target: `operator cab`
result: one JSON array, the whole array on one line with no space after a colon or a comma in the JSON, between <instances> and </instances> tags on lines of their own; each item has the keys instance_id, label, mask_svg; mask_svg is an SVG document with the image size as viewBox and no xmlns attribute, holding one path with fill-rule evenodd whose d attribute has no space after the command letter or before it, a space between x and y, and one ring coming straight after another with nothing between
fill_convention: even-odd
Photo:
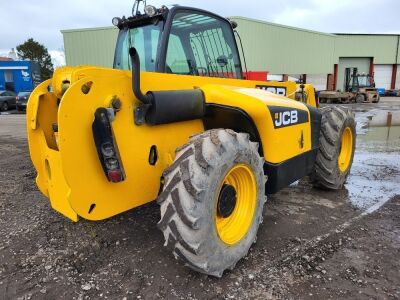
<instances>
[{"instance_id":1,"label":"operator cab","mask_svg":"<svg viewBox=\"0 0 400 300\"><path fill-rule=\"evenodd\" d=\"M217 77L243 79L242 68L233 30L236 25L228 20L212 13L198 9L179 6L168 8L164 6L159 9L149 5L144 7L144 13L140 12L138 8L141 1L135 1L133 16L128 18L114 18L113 23L119 30L114 60L114 69L131 70L131 63L128 49L134 47L138 53L141 64L141 71L197 76Z\"/></svg>"},{"instance_id":2,"label":"operator cab","mask_svg":"<svg viewBox=\"0 0 400 300\"><path fill-rule=\"evenodd\" d=\"M375 85L373 77L369 74L362 73L358 73L358 69L356 68L346 68L345 71L345 91L350 92L356 93L359 92L360 88L366 88L370 90L375 90Z\"/></svg>"},{"instance_id":3,"label":"operator cab","mask_svg":"<svg viewBox=\"0 0 400 300\"><path fill-rule=\"evenodd\" d=\"M358 86L361 88L369 87L373 87L374 84L373 81L372 77L368 74L358 74L357 76Z\"/></svg>"}]
</instances>

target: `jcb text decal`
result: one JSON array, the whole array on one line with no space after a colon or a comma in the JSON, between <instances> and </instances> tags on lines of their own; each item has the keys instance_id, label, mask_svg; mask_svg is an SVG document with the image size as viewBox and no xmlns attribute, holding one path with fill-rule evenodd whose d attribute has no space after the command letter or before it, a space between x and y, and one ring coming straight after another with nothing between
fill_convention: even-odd
<instances>
[{"instance_id":1,"label":"jcb text decal","mask_svg":"<svg viewBox=\"0 0 400 300\"><path fill-rule=\"evenodd\" d=\"M256 85L256 88L267 91L271 92L278 95L286 96L286 87L282 86L278 86L262 85Z\"/></svg>"},{"instance_id":2,"label":"jcb text decal","mask_svg":"<svg viewBox=\"0 0 400 300\"><path fill-rule=\"evenodd\" d=\"M304 110L296 109L288 107L274 106L268 106L273 121L274 127L275 128L281 128L308 122L308 112Z\"/></svg>"}]
</instances>

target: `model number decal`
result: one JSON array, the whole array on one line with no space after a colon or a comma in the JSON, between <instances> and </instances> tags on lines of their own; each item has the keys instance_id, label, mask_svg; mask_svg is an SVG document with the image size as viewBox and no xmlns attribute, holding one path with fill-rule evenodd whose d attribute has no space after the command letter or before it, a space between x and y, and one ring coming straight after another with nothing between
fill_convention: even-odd
<instances>
[{"instance_id":1,"label":"model number decal","mask_svg":"<svg viewBox=\"0 0 400 300\"><path fill-rule=\"evenodd\" d=\"M268 106L269 111L270 111L274 127L275 128L281 128L298 124L307 123L309 119L308 118L308 113L306 110L294 109L289 107L273 106Z\"/></svg>"}]
</instances>

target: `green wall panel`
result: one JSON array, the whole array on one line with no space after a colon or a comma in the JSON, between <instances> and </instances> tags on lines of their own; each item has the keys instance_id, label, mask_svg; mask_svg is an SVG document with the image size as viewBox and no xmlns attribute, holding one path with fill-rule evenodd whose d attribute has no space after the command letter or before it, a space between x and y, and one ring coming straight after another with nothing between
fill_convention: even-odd
<instances>
[{"instance_id":1,"label":"green wall panel","mask_svg":"<svg viewBox=\"0 0 400 300\"><path fill-rule=\"evenodd\" d=\"M112 67L113 63L114 53L118 31L115 27L104 27L100 28L85 29L71 30L62 30L63 35L66 60L66 64L71 66L82 65L82 64L108 67Z\"/></svg>"},{"instance_id":2,"label":"green wall panel","mask_svg":"<svg viewBox=\"0 0 400 300\"><path fill-rule=\"evenodd\" d=\"M238 24L237 30L241 37L243 44L248 70L253 71L267 71L271 74L304 74L325 75L333 72L333 65L339 62L339 58L374 58L374 64L396 64L396 52L400 52L398 40L399 35L362 35L344 34L334 35L255 20L242 17L232 17ZM102 27L85 29L63 30L64 44L67 65L74 66L84 64L108 67L112 67L116 40L119 31L113 27ZM342 85L342 73L340 69L338 87ZM397 55L397 63L400 63L400 55Z\"/></svg>"},{"instance_id":3,"label":"green wall panel","mask_svg":"<svg viewBox=\"0 0 400 300\"><path fill-rule=\"evenodd\" d=\"M335 36L330 34L323 33L300 29L266 22L240 17L232 17L238 24L237 30L241 37L243 43L248 69L254 71L262 71L266 70L273 74L326 74L331 72L334 61L334 50Z\"/></svg>"},{"instance_id":4,"label":"green wall panel","mask_svg":"<svg viewBox=\"0 0 400 300\"><path fill-rule=\"evenodd\" d=\"M353 35L338 35L336 39L335 52L336 57L374 57L374 64L391 64L395 63L396 57L397 42L398 36L394 35Z\"/></svg>"}]
</instances>

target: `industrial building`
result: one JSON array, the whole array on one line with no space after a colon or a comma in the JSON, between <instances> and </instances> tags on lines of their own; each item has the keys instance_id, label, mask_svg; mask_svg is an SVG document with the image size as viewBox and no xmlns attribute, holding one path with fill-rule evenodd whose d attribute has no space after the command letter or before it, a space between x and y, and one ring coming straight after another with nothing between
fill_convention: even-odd
<instances>
[{"instance_id":1,"label":"industrial building","mask_svg":"<svg viewBox=\"0 0 400 300\"><path fill-rule=\"evenodd\" d=\"M232 17L238 24L237 30L241 38L246 58L248 71L268 71L268 80L301 79L306 82L314 84L317 90L342 90L344 85L345 67L357 67L360 73L374 74L377 88L394 89L400 89L400 70L399 43L400 35L392 34L330 34L276 24L242 17ZM112 67L114 49L118 33L118 29L114 27L103 27L86 29L62 30L67 65L76 65L85 64Z\"/></svg>"},{"instance_id":2,"label":"industrial building","mask_svg":"<svg viewBox=\"0 0 400 300\"><path fill-rule=\"evenodd\" d=\"M35 62L29 61L15 61L11 59L4 58L0 60L0 90L6 90L13 91L17 93L24 91L32 91L41 81L40 69L39 65Z\"/></svg>"}]
</instances>

